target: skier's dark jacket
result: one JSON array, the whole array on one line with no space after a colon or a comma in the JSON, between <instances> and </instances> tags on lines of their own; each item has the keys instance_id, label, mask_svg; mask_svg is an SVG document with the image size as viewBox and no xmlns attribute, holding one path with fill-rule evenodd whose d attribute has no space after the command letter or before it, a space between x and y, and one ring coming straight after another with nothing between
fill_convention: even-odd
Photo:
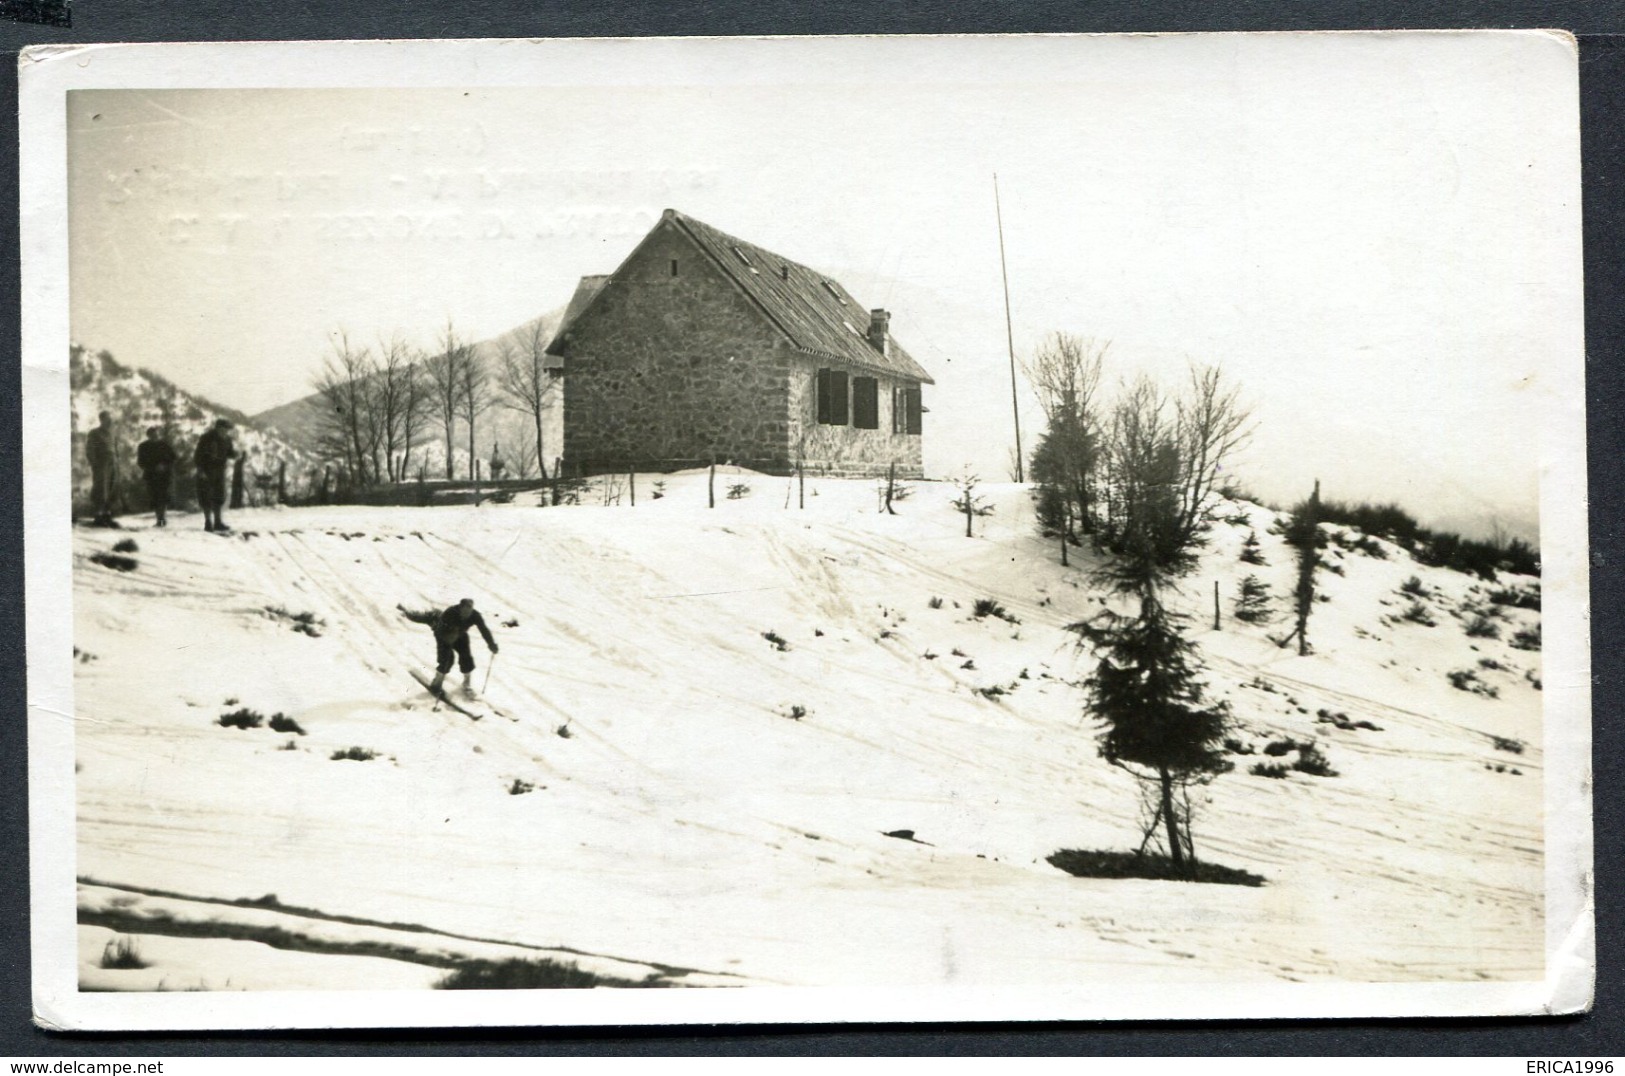
<instances>
[{"instance_id":1,"label":"skier's dark jacket","mask_svg":"<svg viewBox=\"0 0 1625 1076\"><path fill-rule=\"evenodd\" d=\"M137 462L147 479L168 478L176 461L175 449L164 439L143 441L138 447Z\"/></svg>"},{"instance_id":2,"label":"skier's dark jacket","mask_svg":"<svg viewBox=\"0 0 1625 1076\"><path fill-rule=\"evenodd\" d=\"M455 646L465 639L470 628L478 628L488 647L495 647L494 639L479 611L475 610L471 618L465 622L460 616L460 605L454 605L437 614L412 611L402 608L402 612L408 619L431 626L438 640L448 646Z\"/></svg>"},{"instance_id":3,"label":"skier's dark jacket","mask_svg":"<svg viewBox=\"0 0 1625 1076\"><path fill-rule=\"evenodd\" d=\"M211 428L199 438L194 455L194 464L199 470L212 475L223 474L230 459L238 454L228 437L217 428Z\"/></svg>"},{"instance_id":4,"label":"skier's dark jacket","mask_svg":"<svg viewBox=\"0 0 1625 1076\"><path fill-rule=\"evenodd\" d=\"M454 646L463 641L471 628L477 628L488 646L494 648L495 644L493 637L479 611L474 610L470 619L466 621L461 618L459 606L454 605L443 611L434 625L435 634L440 641Z\"/></svg>"}]
</instances>

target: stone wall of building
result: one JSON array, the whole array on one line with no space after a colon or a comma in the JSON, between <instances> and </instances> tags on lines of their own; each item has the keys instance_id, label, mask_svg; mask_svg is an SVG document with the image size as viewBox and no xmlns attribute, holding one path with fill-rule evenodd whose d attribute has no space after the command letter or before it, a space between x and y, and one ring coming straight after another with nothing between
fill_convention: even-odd
<instances>
[{"instance_id":1,"label":"stone wall of building","mask_svg":"<svg viewBox=\"0 0 1625 1076\"><path fill-rule=\"evenodd\" d=\"M806 472L845 477L885 476L893 463L899 478L923 478L922 435L893 432L896 390L906 387L919 388L918 383L878 375L833 362L803 359L804 365L790 377L790 409L793 435L799 447ZM820 367L845 371L849 377L876 376L878 383L878 429L869 430L852 427L849 401L848 425L818 424L816 376Z\"/></svg>"},{"instance_id":2,"label":"stone wall of building","mask_svg":"<svg viewBox=\"0 0 1625 1076\"><path fill-rule=\"evenodd\" d=\"M757 310L699 249L667 222L655 231L607 285L590 308L570 328L565 342L564 414L566 466L571 470L604 471L631 465L652 469L671 469L725 460L756 469L784 471L790 467L790 419L787 406L792 356Z\"/></svg>"}]
</instances>

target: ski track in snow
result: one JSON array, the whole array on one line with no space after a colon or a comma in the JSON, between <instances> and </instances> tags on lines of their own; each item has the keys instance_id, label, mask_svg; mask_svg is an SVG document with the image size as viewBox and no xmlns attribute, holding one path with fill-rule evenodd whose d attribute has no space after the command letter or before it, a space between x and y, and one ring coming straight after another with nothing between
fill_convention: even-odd
<instances>
[{"instance_id":1,"label":"ski track in snow","mask_svg":"<svg viewBox=\"0 0 1625 1076\"><path fill-rule=\"evenodd\" d=\"M436 933L537 950L596 953L759 983L850 984L1533 978L1542 974L1540 694L1516 674L1539 660L1498 640L1469 640L1444 610L1469 600L1475 580L1409 562L1348 556L1310 624L1318 655L1301 659L1236 621L1211 631L1211 580L1229 597L1249 572L1290 593L1291 559L1263 509L1244 505L1271 561L1265 569L1235 561L1247 528L1221 524L1185 598L1212 692L1233 702L1239 737L1257 747L1278 735L1319 741L1340 777L1271 780L1246 773L1259 753L1196 793L1198 855L1266 875L1263 889L1071 878L1043 862L1057 848L1132 848L1139 842L1138 799L1131 779L1101 762L1077 686L1090 667L1065 626L1100 609L1081 549L1069 570L1034 533L1024 493L992 486L999 509L967 540L943 490L923 482L895 517L876 514L869 484L820 481L806 511L783 510L770 493L704 510L703 475L669 477L666 499L629 508L302 509L236 512L229 540L203 534L181 513L168 531L75 532L75 644L93 656L76 666L80 873L102 883L224 901L264 896L334 916L423 924ZM394 608L441 606L474 595L503 648L490 675L491 714L478 723L441 709L406 674L432 665L433 637ZM1434 591L1440 626L1377 625L1400 581L1416 574ZM1492 654L1503 664L1497 700L1453 690L1444 675ZM294 718L307 736L219 727L214 719L239 705ZM122 574L88 563L89 554L126 535L139 540L138 571ZM363 982L401 960L303 955ZM258 978L214 970L208 984L323 981L278 965ZM126 974L93 968L107 931L85 926L84 957L99 988ZM319 639L295 633L267 607L322 617ZM1343 732L1315 720L1323 707L1382 728ZM249 960L240 938L209 950L215 961ZM970 615L985 596L1016 621ZM329 758L351 746L378 752L370 762ZM1521 755L1496 748L1495 736L1522 742ZM1507 630L1536 616L1514 609ZM211 917L247 914L215 903ZM923 844L884 836L906 828Z\"/></svg>"}]
</instances>

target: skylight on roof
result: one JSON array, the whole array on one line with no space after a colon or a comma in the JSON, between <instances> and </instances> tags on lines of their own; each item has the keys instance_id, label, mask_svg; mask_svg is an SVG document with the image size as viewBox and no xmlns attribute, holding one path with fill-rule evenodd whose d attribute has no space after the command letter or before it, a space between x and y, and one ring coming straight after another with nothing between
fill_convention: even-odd
<instances>
[{"instance_id":1,"label":"skylight on roof","mask_svg":"<svg viewBox=\"0 0 1625 1076\"><path fill-rule=\"evenodd\" d=\"M748 257L738 245L733 245L731 248L736 257L747 267L752 266Z\"/></svg>"},{"instance_id":2,"label":"skylight on roof","mask_svg":"<svg viewBox=\"0 0 1625 1076\"><path fill-rule=\"evenodd\" d=\"M826 279L822 282L824 287L828 290L831 295L844 304L846 300L837 287L831 281Z\"/></svg>"}]
</instances>

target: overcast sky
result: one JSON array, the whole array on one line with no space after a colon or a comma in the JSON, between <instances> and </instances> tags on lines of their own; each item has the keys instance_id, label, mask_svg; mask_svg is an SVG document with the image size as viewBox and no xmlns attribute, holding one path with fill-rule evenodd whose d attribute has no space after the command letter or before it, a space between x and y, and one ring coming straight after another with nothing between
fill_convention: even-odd
<instances>
[{"instance_id":1,"label":"overcast sky","mask_svg":"<svg viewBox=\"0 0 1625 1076\"><path fill-rule=\"evenodd\" d=\"M1110 376L1177 375L1187 359L1221 364L1253 403L1259 427L1241 477L1268 498L1297 499L1318 476L1330 497L1398 499L1428 519L1492 515L1521 530L1536 518L1540 373L1546 363L1575 360L1579 275L1573 58L1555 38L1421 34L745 42L584 42L508 48L491 62L435 71L438 89L77 90L68 103L72 336L250 414L305 394L334 329L366 340L391 331L428 346L449 316L464 334L485 338L566 303L580 275L612 271L667 205L841 279L861 301L893 310L893 333L935 376L926 431L927 472L943 477L966 465L1004 479L1012 426L992 174L1000 178L1016 352L1056 329L1112 340ZM258 83L344 81L342 62L257 79ZM1023 411L1028 448L1039 429L1030 401ZM395 84L424 83L408 63Z\"/></svg>"}]
</instances>

